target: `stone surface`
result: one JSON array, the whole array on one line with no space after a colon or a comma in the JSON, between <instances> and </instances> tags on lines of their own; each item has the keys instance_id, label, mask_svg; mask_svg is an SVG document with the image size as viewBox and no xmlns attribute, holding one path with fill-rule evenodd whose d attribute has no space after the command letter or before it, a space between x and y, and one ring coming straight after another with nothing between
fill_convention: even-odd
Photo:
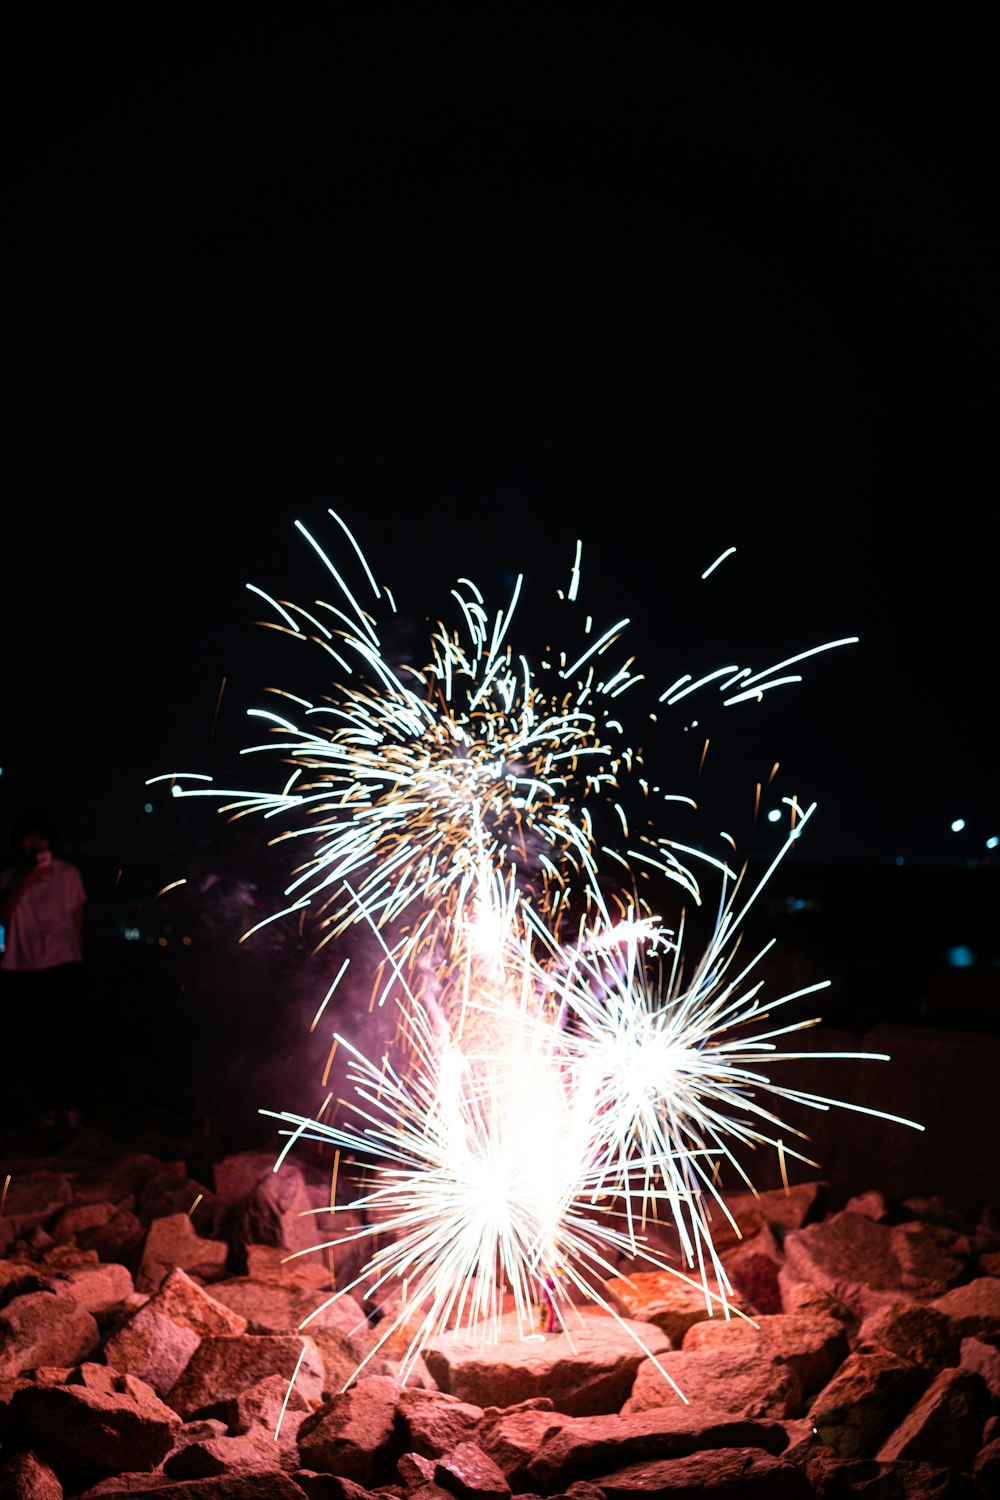
<instances>
[{"instance_id":1,"label":"stone surface","mask_svg":"<svg viewBox=\"0 0 1000 1500\"><path fill-rule=\"evenodd\" d=\"M275 1443L282 1463L290 1468L298 1464L297 1434L303 1421L314 1408L296 1387L289 1391L288 1380L279 1375L272 1375L240 1392L229 1404L227 1411L228 1425L233 1434L263 1434L269 1442Z\"/></svg>"},{"instance_id":2,"label":"stone surface","mask_svg":"<svg viewBox=\"0 0 1000 1500\"><path fill-rule=\"evenodd\" d=\"M153 1468L169 1451L180 1422L175 1412L160 1402L149 1386L123 1375L119 1391L110 1394L81 1385L25 1386L14 1394L8 1413L8 1426L18 1441L29 1445L57 1469L65 1468L83 1473L104 1474Z\"/></svg>"},{"instance_id":3,"label":"stone surface","mask_svg":"<svg viewBox=\"0 0 1000 1500\"><path fill-rule=\"evenodd\" d=\"M478 1434L484 1415L483 1408L445 1393L419 1390L404 1387L398 1395L398 1411L407 1447L424 1457L433 1459L441 1456L459 1443Z\"/></svg>"},{"instance_id":4,"label":"stone surface","mask_svg":"<svg viewBox=\"0 0 1000 1500\"><path fill-rule=\"evenodd\" d=\"M287 1251L308 1250L331 1236L322 1231L320 1218L311 1212L318 1205L308 1188L303 1174L298 1167L286 1162L277 1174L269 1169L258 1181L246 1199L235 1230L236 1244L246 1245L250 1243L280 1247Z\"/></svg>"},{"instance_id":5,"label":"stone surface","mask_svg":"<svg viewBox=\"0 0 1000 1500\"><path fill-rule=\"evenodd\" d=\"M76 1232L77 1244L82 1248L93 1249L102 1262L119 1262L131 1268L137 1265L144 1237L144 1231L140 1220L130 1209L120 1209L105 1223L95 1224Z\"/></svg>"},{"instance_id":6,"label":"stone surface","mask_svg":"<svg viewBox=\"0 0 1000 1500\"><path fill-rule=\"evenodd\" d=\"M851 1354L833 1379L813 1404L809 1416L822 1442L840 1458L872 1457L880 1443L897 1424L920 1394L926 1382L926 1375L917 1364L877 1345L862 1345Z\"/></svg>"},{"instance_id":7,"label":"stone surface","mask_svg":"<svg viewBox=\"0 0 1000 1500\"><path fill-rule=\"evenodd\" d=\"M884 1306L864 1319L858 1333L859 1341L878 1344L916 1362L931 1374L936 1374L945 1367L957 1364L959 1341L948 1318L933 1308L910 1302L899 1301Z\"/></svg>"},{"instance_id":8,"label":"stone surface","mask_svg":"<svg viewBox=\"0 0 1000 1500\"><path fill-rule=\"evenodd\" d=\"M396 1429L396 1405L401 1391L397 1383L385 1377L361 1378L347 1390L334 1396L316 1413L305 1419L299 1429L299 1450L304 1464L318 1471L326 1470L368 1487L389 1477L398 1448Z\"/></svg>"},{"instance_id":9,"label":"stone surface","mask_svg":"<svg viewBox=\"0 0 1000 1500\"><path fill-rule=\"evenodd\" d=\"M677 1351L658 1356L659 1362L695 1412L702 1408L735 1416L784 1418L799 1416L804 1402L799 1380L788 1364L772 1351L759 1344L697 1352ZM640 1365L631 1394L620 1410L627 1414L680 1403L680 1399L650 1360Z\"/></svg>"},{"instance_id":10,"label":"stone surface","mask_svg":"<svg viewBox=\"0 0 1000 1500\"><path fill-rule=\"evenodd\" d=\"M982 1447L975 1460L972 1473L973 1486L980 1500L996 1500L1000 1495L1000 1439L996 1439Z\"/></svg>"},{"instance_id":11,"label":"stone surface","mask_svg":"<svg viewBox=\"0 0 1000 1500\"><path fill-rule=\"evenodd\" d=\"M634 1415L610 1415L585 1419L564 1418L558 1426L552 1424L527 1462L509 1471L517 1489L523 1486L546 1493L562 1489L576 1480L597 1475L640 1461L681 1457L698 1451L749 1446L776 1454L784 1450L788 1441L783 1427L776 1422L733 1419L722 1412L696 1411L677 1405ZM484 1442L484 1447L496 1456L495 1443L501 1423Z\"/></svg>"},{"instance_id":12,"label":"stone surface","mask_svg":"<svg viewBox=\"0 0 1000 1500\"><path fill-rule=\"evenodd\" d=\"M758 1346L766 1352L778 1355L796 1375L803 1396L810 1397L823 1387L833 1376L849 1352L842 1324L832 1318L803 1315L778 1314L757 1319L757 1329L737 1318L729 1321L714 1319L695 1324L686 1335L683 1348L685 1353L730 1348L735 1346L750 1347Z\"/></svg>"},{"instance_id":13,"label":"stone surface","mask_svg":"<svg viewBox=\"0 0 1000 1500\"><path fill-rule=\"evenodd\" d=\"M572 1418L552 1410L518 1407L500 1413L492 1422L481 1424L480 1444L506 1476L512 1487L520 1491L536 1489L536 1484L529 1478L528 1466L549 1436L558 1432L563 1425L578 1423L585 1425L615 1420L611 1418ZM553 1484L552 1488L560 1488L560 1484Z\"/></svg>"},{"instance_id":14,"label":"stone surface","mask_svg":"<svg viewBox=\"0 0 1000 1500\"><path fill-rule=\"evenodd\" d=\"M893 1246L893 1229L876 1223L866 1215L846 1211L787 1235L784 1244L786 1263L781 1274L781 1284L807 1281L839 1300L860 1317L887 1303L898 1300L902 1273Z\"/></svg>"},{"instance_id":15,"label":"stone surface","mask_svg":"<svg viewBox=\"0 0 1000 1500\"><path fill-rule=\"evenodd\" d=\"M198 1479L216 1476L255 1473L263 1469L275 1469L280 1467L280 1453L275 1441L259 1430L249 1434L213 1436L195 1441L180 1448L164 1462L164 1472L174 1479Z\"/></svg>"},{"instance_id":16,"label":"stone surface","mask_svg":"<svg viewBox=\"0 0 1000 1500\"><path fill-rule=\"evenodd\" d=\"M49 1279L50 1289L58 1295L65 1296L96 1317L103 1317L113 1313L133 1290L132 1278L126 1267L117 1263L78 1266L66 1270Z\"/></svg>"},{"instance_id":17,"label":"stone surface","mask_svg":"<svg viewBox=\"0 0 1000 1500\"><path fill-rule=\"evenodd\" d=\"M465 1440L437 1462L434 1473L434 1481L461 1500L489 1500L493 1497L505 1497L511 1495L510 1487L502 1471L477 1443Z\"/></svg>"},{"instance_id":18,"label":"stone surface","mask_svg":"<svg viewBox=\"0 0 1000 1500\"><path fill-rule=\"evenodd\" d=\"M991 1342L974 1337L962 1339L959 1361L962 1367L978 1374L983 1380L994 1403L1000 1406L1000 1342Z\"/></svg>"},{"instance_id":19,"label":"stone surface","mask_svg":"<svg viewBox=\"0 0 1000 1500\"><path fill-rule=\"evenodd\" d=\"M13 1241L21 1238L32 1229L45 1227L63 1207L68 1206L73 1201L73 1185L69 1176L59 1172L40 1170L32 1172L12 1172L4 1201L3 1221Z\"/></svg>"},{"instance_id":20,"label":"stone surface","mask_svg":"<svg viewBox=\"0 0 1000 1500\"><path fill-rule=\"evenodd\" d=\"M535 1396L548 1396L557 1409L576 1416L618 1410L629 1393L636 1371L647 1356L639 1341L656 1356L668 1348L668 1340L656 1326L634 1323L622 1326L603 1314L582 1310L579 1323L574 1316L569 1332L521 1337L515 1319L505 1319L499 1340L486 1344L463 1335L446 1334L430 1341L424 1351L425 1362L441 1390L475 1404L508 1406Z\"/></svg>"},{"instance_id":21,"label":"stone surface","mask_svg":"<svg viewBox=\"0 0 1000 1500\"><path fill-rule=\"evenodd\" d=\"M782 1257L776 1236L768 1225L764 1225L758 1234L723 1253L721 1259L728 1278L741 1305L761 1314L779 1314L783 1309L779 1279Z\"/></svg>"},{"instance_id":22,"label":"stone surface","mask_svg":"<svg viewBox=\"0 0 1000 1500\"><path fill-rule=\"evenodd\" d=\"M182 1481L174 1481L163 1475L122 1475L89 1488L80 1495L76 1500L110 1500L114 1497L127 1496L134 1500L303 1500L306 1492L289 1477L277 1470L260 1473L245 1473Z\"/></svg>"},{"instance_id":23,"label":"stone surface","mask_svg":"<svg viewBox=\"0 0 1000 1500\"><path fill-rule=\"evenodd\" d=\"M938 1375L903 1421L881 1445L877 1457L885 1462L904 1459L942 1463L963 1473L970 1470L979 1445L983 1424L988 1411L989 1399L984 1382L975 1372L959 1369L945 1369Z\"/></svg>"},{"instance_id":24,"label":"stone surface","mask_svg":"<svg viewBox=\"0 0 1000 1500\"><path fill-rule=\"evenodd\" d=\"M949 1317L956 1332L961 1337L984 1335L990 1337L1000 1337L1000 1278L982 1277L949 1291L933 1301L932 1306Z\"/></svg>"},{"instance_id":25,"label":"stone surface","mask_svg":"<svg viewBox=\"0 0 1000 1500\"><path fill-rule=\"evenodd\" d=\"M966 1237L943 1225L919 1221L914 1221L893 1226L890 1231L891 1247L900 1271L899 1285L917 1297L926 1298L941 1294L961 1280L966 1272L972 1256L971 1244Z\"/></svg>"},{"instance_id":26,"label":"stone surface","mask_svg":"<svg viewBox=\"0 0 1000 1500\"><path fill-rule=\"evenodd\" d=\"M63 1487L54 1470L31 1452L15 1453L5 1460L0 1460L0 1496L5 1500L63 1500Z\"/></svg>"},{"instance_id":27,"label":"stone surface","mask_svg":"<svg viewBox=\"0 0 1000 1500\"><path fill-rule=\"evenodd\" d=\"M680 1347L687 1329L694 1323L710 1317L720 1307L717 1301L709 1299L701 1286L694 1282L679 1279L668 1271L638 1271L626 1276L611 1278L604 1282L610 1299L618 1312L625 1318L654 1325L664 1333L674 1348ZM708 1290L717 1296L719 1287L711 1281Z\"/></svg>"},{"instance_id":28,"label":"stone surface","mask_svg":"<svg viewBox=\"0 0 1000 1500\"><path fill-rule=\"evenodd\" d=\"M289 1382L296 1371L295 1387L306 1401L319 1400L323 1390L323 1365L312 1339L301 1336L207 1336L202 1339L183 1373L169 1394L170 1405L185 1419L201 1414L213 1415L213 1409L232 1401L242 1392L273 1373Z\"/></svg>"},{"instance_id":29,"label":"stone surface","mask_svg":"<svg viewBox=\"0 0 1000 1500\"><path fill-rule=\"evenodd\" d=\"M110 1365L148 1381L161 1396L171 1390L183 1372L203 1336L244 1333L246 1321L230 1308L213 1298L179 1268L169 1274L156 1294L107 1340L104 1354Z\"/></svg>"},{"instance_id":30,"label":"stone surface","mask_svg":"<svg viewBox=\"0 0 1000 1500\"><path fill-rule=\"evenodd\" d=\"M156 1291L171 1271L178 1267L207 1281L219 1279L224 1273L228 1250L226 1242L201 1238L186 1213L180 1213L154 1220L149 1228L136 1278L137 1289L151 1292Z\"/></svg>"},{"instance_id":31,"label":"stone surface","mask_svg":"<svg viewBox=\"0 0 1000 1500\"><path fill-rule=\"evenodd\" d=\"M92 1315L69 1299L44 1291L17 1297L0 1312L0 1376L14 1375L41 1365L74 1365L87 1356L95 1346L99 1336L98 1327Z\"/></svg>"},{"instance_id":32,"label":"stone surface","mask_svg":"<svg viewBox=\"0 0 1000 1500\"><path fill-rule=\"evenodd\" d=\"M812 1489L804 1473L793 1465L754 1449L738 1448L712 1452L702 1452L679 1458L654 1460L633 1464L599 1478L599 1488L607 1500L620 1500L637 1495L682 1495L702 1497L732 1497L737 1500L744 1496L765 1497L769 1500L811 1500Z\"/></svg>"}]
</instances>

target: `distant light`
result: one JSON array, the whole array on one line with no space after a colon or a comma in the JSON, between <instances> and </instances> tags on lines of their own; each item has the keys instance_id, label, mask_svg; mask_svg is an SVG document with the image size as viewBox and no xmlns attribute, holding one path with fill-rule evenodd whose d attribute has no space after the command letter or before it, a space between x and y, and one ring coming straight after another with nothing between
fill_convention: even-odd
<instances>
[{"instance_id":1,"label":"distant light","mask_svg":"<svg viewBox=\"0 0 1000 1500\"><path fill-rule=\"evenodd\" d=\"M904 856L900 855L896 857L895 862L896 866L899 867L903 866L905 862Z\"/></svg>"},{"instance_id":2,"label":"distant light","mask_svg":"<svg viewBox=\"0 0 1000 1500\"><path fill-rule=\"evenodd\" d=\"M996 836L992 836L986 840L986 848L992 850L1000 846L1000 837Z\"/></svg>"},{"instance_id":3,"label":"distant light","mask_svg":"<svg viewBox=\"0 0 1000 1500\"><path fill-rule=\"evenodd\" d=\"M767 815L769 822L774 823L780 821L782 815L780 809L775 808L770 810Z\"/></svg>"},{"instance_id":4,"label":"distant light","mask_svg":"<svg viewBox=\"0 0 1000 1500\"><path fill-rule=\"evenodd\" d=\"M975 953L966 945L956 945L947 951L946 956L949 966L956 968L972 967L976 961Z\"/></svg>"},{"instance_id":5,"label":"distant light","mask_svg":"<svg viewBox=\"0 0 1000 1500\"><path fill-rule=\"evenodd\" d=\"M147 814L151 814L153 811L153 804L148 802L144 804L144 810Z\"/></svg>"},{"instance_id":6,"label":"distant light","mask_svg":"<svg viewBox=\"0 0 1000 1500\"><path fill-rule=\"evenodd\" d=\"M132 926L128 926L123 929L123 936L126 941L138 941L141 935L138 927Z\"/></svg>"},{"instance_id":7,"label":"distant light","mask_svg":"<svg viewBox=\"0 0 1000 1500\"><path fill-rule=\"evenodd\" d=\"M166 937L161 936L158 940L158 945L161 947L167 947L168 941Z\"/></svg>"},{"instance_id":8,"label":"distant light","mask_svg":"<svg viewBox=\"0 0 1000 1500\"><path fill-rule=\"evenodd\" d=\"M964 818L957 818L951 822L951 831L958 833L964 830L966 823Z\"/></svg>"}]
</instances>

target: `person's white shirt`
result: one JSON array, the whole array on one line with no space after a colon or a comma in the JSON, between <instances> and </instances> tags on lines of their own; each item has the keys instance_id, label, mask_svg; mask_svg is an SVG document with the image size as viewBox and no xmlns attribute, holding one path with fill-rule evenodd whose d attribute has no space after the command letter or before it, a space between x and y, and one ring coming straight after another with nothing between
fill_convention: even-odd
<instances>
[{"instance_id":1,"label":"person's white shirt","mask_svg":"<svg viewBox=\"0 0 1000 1500\"><path fill-rule=\"evenodd\" d=\"M54 858L51 863L51 876L32 885L23 892L15 909L6 920L6 945L2 961L3 969L15 971L32 971L80 961L83 955L74 914L84 903L85 893L82 878L74 865ZM15 872L8 869L0 879L0 889L5 889L13 880Z\"/></svg>"}]
</instances>

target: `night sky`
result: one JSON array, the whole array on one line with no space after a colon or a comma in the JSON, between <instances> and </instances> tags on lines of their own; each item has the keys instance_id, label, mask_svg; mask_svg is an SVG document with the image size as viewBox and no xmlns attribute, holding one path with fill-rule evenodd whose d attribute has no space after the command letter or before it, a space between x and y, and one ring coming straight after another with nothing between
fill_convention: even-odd
<instances>
[{"instance_id":1,"label":"night sky","mask_svg":"<svg viewBox=\"0 0 1000 1500\"><path fill-rule=\"evenodd\" d=\"M481 11L475 27L424 7L333 7L323 24L263 23L185 31L77 18L69 29L8 33L5 219L2 820L28 800L55 808L70 852L112 870L137 850L169 879L194 824L161 797L149 816L144 778L180 768L229 775L247 709L271 682L307 683L321 665L266 637L246 581L303 603L325 593L322 570L292 522L333 541L330 504L346 518L400 604L399 654L414 651L458 573L476 578L498 609L525 573L524 646L530 651L582 537L585 594L597 620L633 616L635 646L654 689L729 661L757 668L826 639L857 633L862 644L808 664L805 683L685 730L680 716L654 745L665 783L700 796L708 823L676 826L682 839L748 824L756 784L780 760L775 790L819 801L809 853L817 861L977 860L1000 827L992 733L996 599L997 119L992 53L981 35L690 35L614 16L614 7ZM728 546L738 551L704 583L698 575ZM700 787L695 774L706 728L713 740Z\"/></svg>"}]
</instances>

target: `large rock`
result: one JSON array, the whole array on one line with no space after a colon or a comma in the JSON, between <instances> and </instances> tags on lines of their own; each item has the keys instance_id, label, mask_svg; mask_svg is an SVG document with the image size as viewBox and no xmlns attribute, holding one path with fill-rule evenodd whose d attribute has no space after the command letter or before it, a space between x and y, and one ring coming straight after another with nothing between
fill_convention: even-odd
<instances>
[{"instance_id":1,"label":"large rock","mask_svg":"<svg viewBox=\"0 0 1000 1500\"><path fill-rule=\"evenodd\" d=\"M133 1500L306 1500L306 1492L289 1477L276 1470L257 1473L238 1473L176 1482L163 1475L122 1475L94 1486L78 1496L76 1500L120 1500L121 1496Z\"/></svg>"},{"instance_id":2,"label":"large rock","mask_svg":"<svg viewBox=\"0 0 1000 1500\"><path fill-rule=\"evenodd\" d=\"M840 1458L872 1457L881 1442L896 1425L922 1391L926 1383L926 1374L916 1363L879 1346L862 1344L848 1357L837 1374L816 1400L809 1413L812 1424L822 1442Z\"/></svg>"},{"instance_id":3,"label":"large rock","mask_svg":"<svg viewBox=\"0 0 1000 1500\"><path fill-rule=\"evenodd\" d=\"M803 1403L802 1387L790 1365L762 1343L744 1347L737 1345L700 1352L677 1351L657 1357L694 1412L705 1410L748 1418L794 1418L801 1414ZM641 1412L678 1403L678 1397L651 1361L644 1361L638 1369L631 1395L621 1408L623 1414Z\"/></svg>"},{"instance_id":4,"label":"large rock","mask_svg":"<svg viewBox=\"0 0 1000 1500\"><path fill-rule=\"evenodd\" d=\"M459 1444L436 1463L433 1480L447 1491L463 1500L504 1500L511 1492L504 1474L478 1444L468 1441Z\"/></svg>"},{"instance_id":5,"label":"large rock","mask_svg":"<svg viewBox=\"0 0 1000 1500\"><path fill-rule=\"evenodd\" d=\"M426 1458L436 1459L461 1442L478 1435L484 1416L484 1408L444 1393L403 1387L398 1396L398 1412L407 1448Z\"/></svg>"},{"instance_id":6,"label":"large rock","mask_svg":"<svg viewBox=\"0 0 1000 1500\"><path fill-rule=\"evenodd\" d=\"M779 1275L783 1262L777 1238L769 1226L765 1225L757 1235L722 1253L721 1260L726 1274L740 1304L762 1314L779 1314L783 1309Z\"/></svg>"},{"instance_id":7,"label":"large rock","mask_svg":"<svg viewBox=\"0 0 1000 1500\"><path fill-rule=\"evenodd\" d=\"M286 1162L277 1174L270 1169L258 1182L246 1199L235 1229L235 1240L238 1245L258 1244L276 1246L291 1252L311 1249L332 1237L330 1233L320 1228L318 1217L311 1211L319 1206L307 1186L303 1173L293 1164Z\"/></svg>"},{"instance_id":8,"label":"large rock","mask_svg":"<svg viewBox=\"0 0 1000 1500\"><path fill-rule=\"evenodd\" d=\"M917 1220L893 1226L890 1230L892 1249L900 1269L900 1285L917 1298L929 1298L943 1293L961 1280L967 1272L973 1250L968 1239L947 1226Z\"/></svg>"},{"instance_id":9,"label":"large rock","mask_svg":"<svg viewBox=\"0 0 1000 1500\"><path fill-rule=\"evenodd\" d=\"M77 1231L76 1236L77 1243L81 1248L94 1250L102 1262L118 1262L132 1268L137 1264L143 1243L144 1229L138 1217L129 1209L121 1208L108 1220Z\"/></svg>"},{"instance_id":10,"label":"large rock","mask_svg":"<svg viewBox=\"0 0 1000 1500\"><path fill-rule=\"evenodd\" d=\"M53 1469L31 1452L15 1453L5 1460L0 1460L0 1495L6 1500L63 1500L63 1487Z\"/></svg>"},{"instance_id":11,"label":"large rock","mask_svg":"<svg viewBox=\"0 0 1000 1500\"><path fill-rule=\"evenodd\" d=\"M252 1333L281 1333L296 1330L306 1319L310 1320L306 1331L312 1336L320 1328L338 1334L351 1343L358 1361L373 1347L376 1336L360 1304L348 1294L342 1294L331 1301L334 1293L321 1291L300 1280L248 1275L219 1282L213 1285L213 1296L239 1313Z\"/></svg>"},{"instance_id":12,"label":"large rock","mask_svg":"<svg viewBox=\"0 0 1000 1500\"><path fill-rule=\"evenodd\" d=\"M584 1419L564 1418L558 1426L551 1424L528 1461L507 1474L517 1488L526 1487L546 1494L565 1489L573 1481L649 1460L681 1457L698 1451L737 1447L761 1449L777 1455L788 1445L784 1428L776 1422L734 1419L721 1412L713 1413L675 1406L633 1415L610 1415ZM499 1422L484 1441L485 1450L497 1458L503 1424Z\"/></svg>"},{"instance_id":13,"label":"large rock","mask_svg":"<svg viewBox=\"0 0 1000 1500\"><path fill-rule=\"evenodd\" d=\"M396 1382L385 1377L361 1378L347 1390L334 1396L316 1413L305 1419L299 1429L299 1449L304 1464L320 1471L325 1470L368 1487L390 1476L399 1447L396 1431L396 1407L401 1389Z\"/></svg>"},{"instance_id":14,"label":"large rock","mask_svg":"<svg viewBox=\"0 0 1000 1500\"><path fill-rule=\"evenodd\" d=\"M33 1229L45 1228L61 1209L73 1201L73 1185L71 1179L62 1173L45 1170L26 1173L13 1172L4 1200L3 1221L12 1241L21 1238Z\"/></svg>"},{"instance_id":15,"label":"large rock","mask_svg":"<svg viewBox=\"0 0 1000 1500\"><path fill-rule=\"evenodd\" d=\"M633 1464L599 1478L599 1488L607 1500L625 1500L636 1495L687 1496L701 1500L729 1497L739 1500L746 1496L769 1500L812 1500L812 1489L805 1475L793 1465L750 1447L698 1453L684 1457L654 1460Z\"/></svg>"},{"instance_id":16,"label":"large rock","mask_svg":"<svg viewBox=\"0 0 1000 1500\"><path fill-rule=\"evenodd\" d=\"M133 1291L132 1277L125 1266L117 1263L81 1265L64 1270L49 1280L50 1289L58 1295L66 1296L86 1311L97 1317L106 1317L115 1311Z\"/></svg>"},{"instance_id":17,"label":"large rock","mask_svg":"<svg viewBox=\"0 0 1000 1500\"><path fill-rule=\"evenodd\" d=\"M708 1292L695 1282L681 1279L666 1270L632 1272L627 1276L609 1278L605 1284L610 1300L618 1312L625 1318L654 1325L666 1335L672 1347L680 1347L688 1327L721 1311L716 1282L710 1282Z\"/></svg>"},{"instance_id":18,"label":"large rock","mask_svg":"<svg viewBox=\"0 0 1000 1500\"><path fill-rule=\"evenodd\" d=\"M983 1500L995 1500L1000 1493L1000 1439L995 1439L983 1446L974 1463L972 1476L976 1494Z\"/></svg>"},{"instance_id":19,"label":"large rock","mask_svg":"<svg viewBox=\"0 0 1000 1500\"><path fill-rule=\"evenodd\" d=\"M201 1238L186 1214L181 1213L154 1220L148 1231L136 1280L138 1289L151 1292L157 1290L170 1272L179 1267L205 1281L219 1280L224 1273L228 1250L226 1242Z\"/></svg>"},{"instance_id":20,"label":"large rock","mask_svg":"<svg viewBox=\"0 0 1000 1500\"><path fill-rule=\"evenodd\" d=\"M895 1302L879 1309L863 1320L858 1333L858 1341L880 1345L916 1362L933 1376L946 1367L958 1364L959 1340L947 1316L930 1307L910 1302Z\"/></svg>"},{"instance_id":21,"label":"large rock","mask_svg":"<svg viewBox=\"0 0 1000 1500\"><path fill-rule=\"evenodd\" d=\"M523 1337L514 1318L506 1319L496 1342L479 1341L463 1333L441 1335L429 1341L424 1351L425 1363L441 1390L479 1405L509 1406L536 1396L550 1397L556 1409L578 1416L618 1410L630 1391L636 1371L649 1353L658 1356L670 1346L660 1330L651 1324L619 1323L604 1313L581 1310L579 1322L573 1317L569 1331Z\"/></svg>"},{"instance_id":22,"label":"large rock","mask_svg":"<svg viewBox=\"0 0 1000 1500\"><path fill-rule=\"evenodd\" d=\"M295 1373L295 1387L306 1401L319 1401L324 1385L323 1365L314 1342L305 1336L262 1336L238 1335L205 1337L201 1341L180 1378L169 1394L170 1405L186 1419L202 1414L212 1415L215 1409L230 1402L246 1389L274 1373L289 1381Z\"/></svg>"},{"instance_id":23,"label":"large rock","mask_svg":"<svg viewBox=\"0 0 1000 1500\"><path fill-rule=\"evenodd\" d=\"M513 1488L519 1491L536 1489L537 1485L529 1478L528 1467L548 1437L558 1432L564 1424L577 1424L584 1427L617 1419L612 1417L596 1418L573 1418L553 1410L549 1401L504 1410L481 1424L480 1444L503 1472Z\"/></svg>"},{"instance_id":24,"label":"large rock","mask_svg":"<svg viewBox=\"0 0 1000 1500\"><path fill-rule=\"evenodd\" d=\"M143 1224L150 1225L158 1219L182 1215L193 1220L196 1228L212 1234L222 1222L223 1208L213 1193L202 1184L187 1176L185 1164L180 1162L160 1165L160 1170L146 1180L137 1198L136 1211Z\"/></svg>"},{"instance_id":25,"label":"large rock","mask_svg":"<svg viewBox=\"0 0 1000 1500\"><path fill-rule=\"evenodd\" d=\"M810 1282L843 1303L860 1317L887 1303L899 1300L902 1272L894 1250L891 1227L873 1222L866 1214L845 1211L787 1235L784 1244L786 1263L780 1278L782 1287L800 1282Z\"/></svg>"},{"instance_id":26,"label":"large rock","mask_svg":"<svg viewBox=\"0 0 1000 1500\"><path fill-rule=\"evenodd\" d=\"M962 1340L960 1348L960 1364L962 1368L975 1372L982 1378L989 1392L994 1405L1000 1408L1000 1341L992 1342L974 1337L969 1337Z\"/></svg>"},{"instance_id":27,"label":"large rock","mask_svg":"<svg viewBox=\"0 0 1000 1500\"><path fill-rule=\"evenodd\" d=\"M16 1441L28 1445L58 1469L66 1468L80 1473L103 1474L150 1469L160 1462L172 1446L173 1436L181 1424L177 1414L163 1404L149 1387L127 1375L121 1377L117 1392L98 1391L85 1385L24 1386L13 1395L8 1414L8 1429Z\"/></svg>"},{"instance_id":28,"label":"large rock","mask_svg":"<svg viewBox=\"0 0 1000 1500\"><path fill-rule=\"evenodd\" d=\"M239 1393L227 1408L228 1424L232 1433L238 1435L253 1434L264 1435L269 1442L276 1445L280 1460L286 1468L295 1468L298 1462L297 1437L301 1424L314 1408L296 1388L289 1392L288 1381L277 1375L272 1375Z\"/></svg>"},{"instance_id":29,"label":"large rock","mask_svg":"<svg viewBox=\"0 0 1000 1500\"><path fill-rule=\"evenodd\" d=\"M278 1447L272 1438L259 1431L250 1434L213 1436L187 1444L164 1461L164 1472L172 1478L188 1480L219 1476L251 1474L280 1467L280 1455Z\"/></svg>"},{"instance_id":30,"label":"large rock","mask_svg":"<svg viewBox=\"0 0 1000 1500\"><path fill-rule=\"evenodd\" d=\"M86 1358L99 1339L98 1325L92 1315L69 1299L44 1291L17 1297L0 1314L0 1376L10 1376L45 1365L71 1366Z\"/></svg>"},{"instance_id":31,"label":"large rock","mask_svg":"<svg viewBox=\"0 0 1000 1500\"><path fill-rule=\"evenodd\" d=\"M937 1376L901 1424L883 1443L876 1457L884 1461L906 1460L927 1461L943 1464L962 1472L969 1472L979 1447L983 1424L989 1408L988 1392L980 1376L970 1370L946 1369Z\"/></svg>"},{"instance_id":32,"label":"large rock","mask_svg":"<svg viewBox=\"0 0 1000 1500\"><path fill-rule=\"evenodd\" d=\"M954 1330L962 1338L970 1336L1000 1337L1000 1278L983 1277L949 1291L935 1300L931 1305L951 1319Z\"/></svg>"},{"instance_id":33,"label":"large rock","mask_svg":"<svg viewBox=\"0 0 1000 1500\"><path fill-rule=\"evenodd\" d=\"M213 1298L178 1268L169 1274L156 1294L109 1338L105 1346L105 1357L111 1365L145 1380L161 1395L171 1390L183 1372L203 1336L243 1334L247 1324L239 1314Z\"/></svg>"},{"instance_id":34,"label":"large rock","mask_svg":"<svg viewBox=\"0 0 1000 1500\"><path fill-rule=\"evenodd\" d=\"M686 1353L738 1347L759 1348L768 1356L774 1353L787 1364L797 1377L803 1396L810 1397L827 1384L848 1354L848 1346L842 1325L832 1318L803 1315L777 1314L759 1317L757 1328L739 1319L725 1320L715 1319L695 1324L686 1335L683 1348Z\"/></svg>"}]
</instances>

